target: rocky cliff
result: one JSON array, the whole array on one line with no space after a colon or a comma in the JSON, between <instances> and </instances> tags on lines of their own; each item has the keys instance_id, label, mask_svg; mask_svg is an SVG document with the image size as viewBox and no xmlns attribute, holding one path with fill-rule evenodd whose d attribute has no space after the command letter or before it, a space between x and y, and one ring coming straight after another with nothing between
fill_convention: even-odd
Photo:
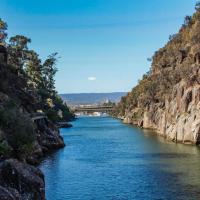
<instances>
[{"instance_id":1,"label":"rocky cliff","mask_svg":"<svg viewBox=\"0 0 200 200\"><path fill-rule=\"evenodd\" d=\"M38 169L30 165L23 163L20 162L14 159L10 159L4 161L0 163L0 199L3 200L45 200L45 191L44 176L42 172Z\"/></svg>"},{"instance_id":2,"label":"rocky cliff","mask_svg":"<svg viewBox=\"0 0 200 200\"><path fill-rule=\"evenodd\" d=\"M28 90L26 77L23 72L13 66L5 64L0 64L0 140L0 199L3 200L45 200L45 188L44 177L41 171L35 167L28 164L37 164L46 153L58 148L64 147L64 143L62 138L56 125L52 122L44 115L36 112L40 107L38 102L37 95L32 93Z\"/></svg>"},{"instance_id":3,"label":"rocky cliff","mask_svg":"<svg viewBox=\"0 0 200 200\"><path fill-rule=\"evenodd\" d=\"M143 76L143 79L138 84L127 96L122 98L121 102L117 106L114 115L122 119L126 123L134 124L141 127L154 129L157 133L172 141L184 143L196 144L200 144L200 10L198 7L196 13L191 17L187 16L178 34L170 36L170 39L166 46L156 52L152 59L152 66L149 72Z\"/></svg>"}]
</instances>

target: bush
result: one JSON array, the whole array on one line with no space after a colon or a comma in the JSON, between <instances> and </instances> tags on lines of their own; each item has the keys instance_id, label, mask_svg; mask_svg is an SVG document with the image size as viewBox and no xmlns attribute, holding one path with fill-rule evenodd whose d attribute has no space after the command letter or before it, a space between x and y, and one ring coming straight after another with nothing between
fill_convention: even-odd
<instances>
[{"instance_id":1,"label":"bush","mask_svg":"<svg viewBox=\"0 0 200 200\"><path fill-rule=\"evenodd\" d=\"M46 106L44 110L45 113L50 120L54 122L65 121L71 121L74 117L73 113L70 111L68 107L58 95L56 95L52 98L52 102L54 106L52 107ZM59 111L63 112L62 113L62 116L59 115Z\"/></svg>"},{"instance_id":2,"label":"bush","mask_svg":"<svg viewBox=\"0 0 200 200\"><path fill-rule=\"evenodd\" d=\"M32 122L28 115L21 113L16 105L12 101L8 101L4 105L0 107L0 123L2 130L3 130L7 133L6 135L6 139L9 145L13 148L13 152L16 157L20 158L29 153L30 153L31 149L32 149L32 145L35 139L35 136Z\"/></svg>"},{"instance_id":3,"label":"bush","mask_svg":"<svg viewBox=\"0 0 200 200\"><path fill-rule=\"evenodd\" d=\"M6 143L2 142L0 144L0 156L7 157L9 157L11 154L11 149Z\"/></svg>"}]
</instances>

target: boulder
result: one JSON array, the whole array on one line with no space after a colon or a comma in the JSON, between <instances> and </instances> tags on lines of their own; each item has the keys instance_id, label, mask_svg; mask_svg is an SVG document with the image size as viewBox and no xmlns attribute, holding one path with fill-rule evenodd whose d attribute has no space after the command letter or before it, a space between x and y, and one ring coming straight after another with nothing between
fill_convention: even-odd
<instances>
[{"instance_id":1,"label":"boulder","mask_svg":"<svg viewBox=\"0 0 200 200\"><path fill-rule=\"evenodd\" d=\"M19 162L19 161L14 159L10 159L4 161L0 163L0 199L17 200L17 199L22 200L45 200L45 189L44 176L42 172L37 168L27 164Z\"/></svg>"},{"instance_id":2,"label":"boulder","mask_svg":"<svg viewBox=\"0 0 200 200\"><path fill-rule=\"evenodd\" d=\"M7 189L3 187L0 186L0 200L20 200L20 196L17 190L13 189L14 188L9 188Z\"/></svg>"}]
</instances>

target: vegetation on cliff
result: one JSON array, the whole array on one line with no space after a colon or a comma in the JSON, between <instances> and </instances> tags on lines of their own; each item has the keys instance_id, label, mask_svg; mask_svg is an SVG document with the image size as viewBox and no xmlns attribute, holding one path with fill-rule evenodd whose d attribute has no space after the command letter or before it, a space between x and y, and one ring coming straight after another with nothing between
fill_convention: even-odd
<instances>
[{"instance_id":1,"label":"vegetation on cliff","mask_svg":"<svg viewBox=\"0 0 200 200\"><path fill-rule=\"evenodd\" d=\"M46 151L48 140L50 145L59 146L59 141L62 147L63 145L63 140L58 136L58 131L50 122L68 121L72 119L73 115L67 106L58 95L55 88L55 75L57 71L56 65L57 61L57 53L54 53L48 56L46 60L43 63L38 54L33 50L29 49L28 45L32 41L28 38L21 35L17 35L8 39L7 36L7 25L4 21L0 19L0 44L7 48L7 54L6 56L7 62L1 58L0 69L0 148L0 157L14 157L22 159L27 158L30 154L39 149L40 154ZM36 113L45 115L48 119L44 119L43 125L33 122L32 116L37 114ZM44 137L43 138L39 135L42 133ZM57 138L57 142L52 139L54 138ZM44 129L40 129L42 125Z\"/></svg>"},{"instance_id":2,"label":"vegetation on cliff","mask_svg":"<svg viewBox=\"0 0 200 200\"><path fill-rule=\"evenodd\" d=\"M182 92L180 99L182 98L183 106L187 104L184 112L191 116L190 110L187 110L190 103L193 102L198 109L199 97L199 93L194 91L198 90L200 82L200 7L200 3L196 3L196 13L192 16L186 16L184 23L180 29L179 33L169 37L168 43L162 48L157 51L152 58L152 65L150 71L143 76L142 80L140 80L137 86L133 88L131 92L129 92L127 96L123 97L117 106L113 114L118 117L123 118L129 123L133 123L144 127L145 118L146 114L148 113L148 117L151 121L150 125L145 127L151 127L156 128L161 111L167 110L171 101L178 98L177 84L184 83L184 86L181 88ZM184 115L180 108L181 106L179 102L176 103L177 116L172 114L162 114L167 118L165 126L169 126L172 121ZM189 88L197 88L192 92L191 90L190 94L186 94ZM182 131L176 130L175 136ZM178 123L178 121L174 121L174 123ZM166 132L166 128L164 128Z\"/></svg>"}]
</instances>

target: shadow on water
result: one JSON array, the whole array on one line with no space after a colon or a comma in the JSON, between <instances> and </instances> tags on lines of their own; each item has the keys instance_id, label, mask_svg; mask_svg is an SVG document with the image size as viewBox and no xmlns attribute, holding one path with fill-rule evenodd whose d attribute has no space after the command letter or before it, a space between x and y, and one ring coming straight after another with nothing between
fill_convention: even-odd
<instances>
[{"instance_id":1,"label":"shadow on water","mask_svg":"<svg viewBox=\"0 0 200 200\"><path fill-rule=\"evenodd\" d=\"M60 129L66 143L66 147L49 156L41 163L40 168L45 172L47 196L47 200L115 200L196 200L200 199L200 152L199 147L170 143L150 132L144 131L135 127L128 126L123 124L119 121L111 118L81 118L74 122L74 127L70 129Z\"/></svg>"}]
</instances>

